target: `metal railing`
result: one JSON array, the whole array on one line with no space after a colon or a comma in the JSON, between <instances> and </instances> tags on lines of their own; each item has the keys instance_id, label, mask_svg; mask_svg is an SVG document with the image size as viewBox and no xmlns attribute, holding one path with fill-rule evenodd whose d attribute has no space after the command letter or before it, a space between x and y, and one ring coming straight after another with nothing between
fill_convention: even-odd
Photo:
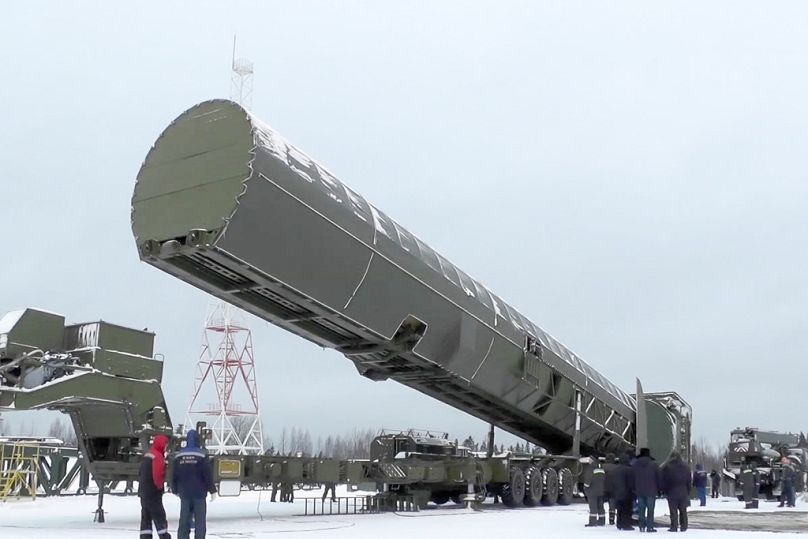
<instances>
[{"instance_id":1,"label":"metal railing","mask_svg":"<svg viewBox=\"0 0 808 539\"><path fill-rule=\"evenodd\" d=\"M363 496L328 498L324 499L320 497L305 497L301 498L304 502L304 516L355 514L369 514L385 512L413 512L419 510L413 496L389 496L367 495Z\"/></svg>"}]
</instances>

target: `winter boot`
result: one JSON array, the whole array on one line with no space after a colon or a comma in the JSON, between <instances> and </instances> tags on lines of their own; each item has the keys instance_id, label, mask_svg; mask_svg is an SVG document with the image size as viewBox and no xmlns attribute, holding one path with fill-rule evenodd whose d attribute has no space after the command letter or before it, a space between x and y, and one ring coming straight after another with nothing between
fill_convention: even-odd
<instances>
[{"instance_id":1,"label":"winter boot","mask_svg":"<svg viewBox=\"0 0 808 539\"><path fill-rule=\"evenodd\" d=\"M585 527L593 527L597 526L597 516L595 515L589 515L589 519L588 524L585 525Z\"/></svg>"},{"instance_id":2,"label":"winter boot","mask_svg":"<svg viewBox=\"0 0 808 539\"><path fill-rule=\"evenodd\" d=\"M605 523L606 519L605 515L598 515L597 521L597 525L600 526L605 526Z\"/></svg>"}]
</instances>

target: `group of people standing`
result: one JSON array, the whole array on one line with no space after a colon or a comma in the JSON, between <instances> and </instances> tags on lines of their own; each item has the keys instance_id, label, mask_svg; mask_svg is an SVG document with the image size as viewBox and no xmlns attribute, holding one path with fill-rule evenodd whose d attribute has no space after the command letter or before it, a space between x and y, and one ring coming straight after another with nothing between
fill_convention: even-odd
<instances>
[{"instance_id":1,"label":"group of people standing","mask_svg":"<svg viewBox=\"0 0 808 539\"><path fill-rule=\"evenodd\" d=\"M631 450L617 458L612 454L590 463L584 474L584 491L590 507L588 527L605 525L605 504L609 506L609 524L615 524L619 530L634 531L632 516L636 501L639 532L656 532L654 513L657 496L664 494L667 499L671 521L669 532L686 531L688 527L687 512L693 480L690 469L678 453L674 453L662 469L651 456L648 448L641 448L638 457Z\"/></svg>"},{"instance_id":2,"label":"group of people standing","mask_svg":"<svg viewBox=\"0 0 808 539\"><path fill-rule=\"evenodd\" d=\"M288 482L276 482L278 481L272 483L271 490L271 497L270 501L273 503L277 501L277 494L280 490L280 503L294 503L294 488L292 483Z\"/></svg>"},{"instance_id":3,"label":"group of people standing","mask_svg":"<svg viewBox=\"0 0 808 539\"><path fill-rule=\"evenodd\" d=\"M759 494L761 483L761 476L755 463L751 462L743 465L740 474L740 482L741 492L746 509L757 509L759 506ZM796 497L795 483L797 478L797 472L793 464L790 459L786 457L782 457L780 461L779 474L779 483L780 489L779 502L779 507L795 507Z\"/></svg>"}]
</instances>

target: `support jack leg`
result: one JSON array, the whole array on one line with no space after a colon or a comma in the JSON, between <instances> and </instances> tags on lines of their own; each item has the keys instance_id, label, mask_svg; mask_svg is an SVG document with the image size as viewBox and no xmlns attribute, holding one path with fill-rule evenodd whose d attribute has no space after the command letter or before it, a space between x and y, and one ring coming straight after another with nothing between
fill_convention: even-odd
<instances>
[{"instance_id":1,"label":"support jack leg","mask_svg":"<svg viewBox=\"0 0 808 539\"><path fill-rule=\"evenodd\" d=\"M103 508L104 490L104 486L99 484L98 502L98 506L94 514L94 522L101 523L105 523L105 512Z\"/></svg>"}]
</instances>

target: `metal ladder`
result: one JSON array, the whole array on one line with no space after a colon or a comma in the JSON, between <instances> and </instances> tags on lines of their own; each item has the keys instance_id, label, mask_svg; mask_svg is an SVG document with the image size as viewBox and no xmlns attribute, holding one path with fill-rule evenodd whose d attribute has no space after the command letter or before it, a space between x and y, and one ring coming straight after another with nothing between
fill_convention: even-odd
<instances>
[{"instance_id":1,"label":"metal ladder","mask_svg":"<svg viewBox=\"0 0 808 539\"><path fill-rule=\"evenodd\" d=\"M35 500L37 491L39 452L39 446L20 443L15 443L10 446L4 444L0 446L0 501L5 502L9 496L15 496L19 499L23 494Z\"/></svg>"}]
</instances>

